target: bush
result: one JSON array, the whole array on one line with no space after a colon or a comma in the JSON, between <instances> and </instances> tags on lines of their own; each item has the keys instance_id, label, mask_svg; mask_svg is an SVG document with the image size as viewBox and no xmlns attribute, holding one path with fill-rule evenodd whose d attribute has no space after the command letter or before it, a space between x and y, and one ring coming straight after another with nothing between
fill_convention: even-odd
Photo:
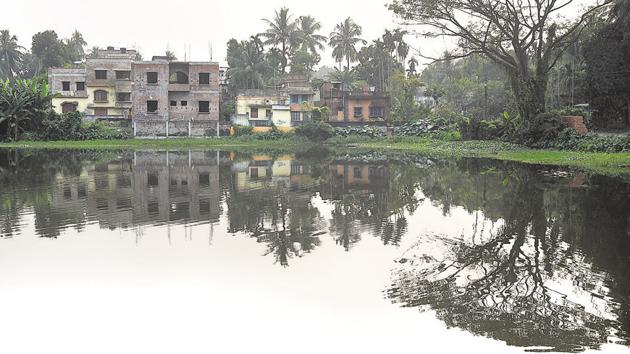
<instances>
[{"instance_id":1,"label":"bush","mask_svg":"<svg viewBox=\"0 0 630 354\"><path fill-rule=\"evenodd\" d=\"M335 136L341 137L356 136L361 136L371 138L381 138L386 136L386 133L381 129L375 127L363 126L347 126L349 127L335 128L334 130Z\"/></svg>"},{"instance_id":2,"label":"bush","mask_svg":"<svg viewBox=\"0 0 630 354\"><path fill-rule=\"evenodd\" d=\"M249 136L253 134L253 127L249 126L236 125L233 127L234 131L234 136L237 137L245 136Z\"/></svg>"},{"instance_id":3,"label":"bush","mask_svg":"<svg viewBox=\"0 0 630 354\"><path fill-rule=\"evenodd\" d=\"M81 126L80 137L78 140L113 140L128 139L132 137L131 130L129 129L122 128L109 125L107 123L100 121L96 121L92 122L86 123Z\"/></svg>"},{"instance_id":4,"label":"bush","mask_svg":"<svg viewBox=\"0 0 630 354\"><path fill-rule=\"evenodd\" d=\"M299 126L295 129L295 134L298 136L304 137L312 141L318 142L322 142L334 136L334 131L333 127L326 123L313 121Z\"/></svg>"},{"instance_id":5,"label":"bush","mask_svg":"<svg viewBox=\"0 0 630 354\"><path fill-rule=\"evenodd\" d=\"M571 150L587 152L604 152L609 153L630 152L630 135L625 135L601 136L596 134L580 135L572 129L564 129L559 135L549 146L551 148L563 150Z\"/></svg>"},{"instance_id":6,"label":"bush","mask_svg":"<svg viewBox=\"0 0 630 354\"><path fill-rule=\"evenodd\" d=\"M526 123L524 128L521 132L520 137L520 142L530 147L543 148L552 147L554 143L562 131L566 129L567 127L560 115L552 113L541 113L534 117L532 121Z\"/></svg>"},{"instance_id":7,"label":"bush","mask_svg":"<svg viewBox=\"0 0 630 354\"><path fill-rule=\"evenodd\" d=\"M258 140L275 140L286 139L292 137L293 134L289 133L286 133L280 130L274 125L272 125L272 127L271 131L260 133L254 134L253 137Z\"/></svg>"},{"instance_id":8,"label":"bush","mask_svg":"<svg viewBox=\"0 0 630 354\"><path fill-rule=\"evenodd\" d=\"M429 133L438 131L445 130L445 126L439 126L430 122L426 120L421 120L411 123L406 123L394 129L394 133L396 136L409 137L415 137L429 134Z\"/></svg>"}]
</instances>

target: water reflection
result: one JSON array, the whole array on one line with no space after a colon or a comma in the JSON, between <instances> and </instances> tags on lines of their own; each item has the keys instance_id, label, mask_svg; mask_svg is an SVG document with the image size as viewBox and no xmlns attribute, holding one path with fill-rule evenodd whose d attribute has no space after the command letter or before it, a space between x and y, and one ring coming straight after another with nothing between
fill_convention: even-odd
<instances>
[{"instance_id":1,"label":"water reflection","mask_svg":"<svg viewBox=\"0 0 630 354\"><path fill-rule=\"evenodd\" d=\"M385 296L404 306L434 311L447 325L515 345L543 350L576 351L599 347L607 341L626 338L630 324L630 256L630 185L618 179L574 174L567 178L550 177L542 168L474 159L441 161L414 156L370 154L343 156L321 150L293 155L277 154L249 154L211 151L117 152L0 150L0 236L19 238L31 221L39 237L59 238L68 227L81 231L89 224L98 224L101 228L142 233L143 226L157 226L169 234L171 225L226 225L225 233L250 238L265 246L263 254L285 268L302 256L317 257L317 249L329 240L349 253L367 237L377 237L385 247L402 247Z\"/></svg>"}]
</instances>

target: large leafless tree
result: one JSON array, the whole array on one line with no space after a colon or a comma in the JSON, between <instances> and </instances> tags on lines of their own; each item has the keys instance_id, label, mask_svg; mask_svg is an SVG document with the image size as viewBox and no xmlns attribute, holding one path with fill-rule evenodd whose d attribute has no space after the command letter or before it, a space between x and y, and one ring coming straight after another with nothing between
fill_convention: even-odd
<instances>
[{"instance_id":1,"label":"large leafless tree","mask_svg":"<svg viewBox=\"0 0 630 354\"><path fill-rule=\"evenodd\" d=\"M510 82L523 123L527 124L534 115L545 111L545 94L550 70L563 53L576 39L595 16L599 16L606 11L613 0L417 0L396 0L388 7L408 24L418 25L420 35L433 37L443 36L457 39L458 48L450 58L464 57L476 53L484 55L504 68L510 77Z\"/></svg>"}]
</instances>

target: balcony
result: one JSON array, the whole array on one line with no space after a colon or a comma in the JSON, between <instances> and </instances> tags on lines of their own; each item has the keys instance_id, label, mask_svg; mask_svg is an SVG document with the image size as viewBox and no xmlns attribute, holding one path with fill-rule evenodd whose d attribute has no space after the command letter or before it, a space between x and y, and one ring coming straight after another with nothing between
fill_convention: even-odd
<instances>
[{"instance_id":1,"label":"balcony","mask_svg":"<svg viewBox=\"0 0 630 354\"><path fill-rule=\"evenodd\" d=\"M190 84L186 83L169 83L168 90L172 92L189 92L190 90Z\"/></svg>"}]
</instances>

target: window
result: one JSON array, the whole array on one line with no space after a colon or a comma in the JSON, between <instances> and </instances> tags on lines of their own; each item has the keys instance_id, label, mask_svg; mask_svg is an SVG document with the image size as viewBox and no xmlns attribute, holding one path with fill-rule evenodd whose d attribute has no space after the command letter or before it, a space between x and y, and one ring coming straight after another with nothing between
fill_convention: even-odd
<instances>
[{"instance_id":1,"label":"window","mask_svg":"<svg viewBox=\"0 0 630 354\"><path fill-rule=\"evenodd\" d=\"M103 90L98 90L94 92L94 102L108 102L108 92Z\"/></svg>"},{"instance_id":2,"label":"window","mask_svg":"<svg viewBox=\"0 0 630 354\"><path fill-rule=\"evenodd\" d=\"M363 108L361 107L354 107L354 117L359 118L363 117Z\"/></svg>"},{"instance_id":3,"label":"window","mask_svg":"<svg viewBox=\"0 0 630 354\"><path fill-rule=\"evenodd\" d=\"M208 73L199 73L199 84L202 85L209 85L210 83L210 74Z\"/></svg>"},{"instance_id":4,"label":"window","mask_svg":"<svg viewBox=\"0 0 630 354\"><path fill-rule=\"evenodd\" d=\"M202 113L209 113L210 111L210 102L208 101L199 101L199 112Z\"/></svg>"},{"instance_id":5,"label":"window","mask_svg":"<svg viewBox=\"0 0 630 354\"><path fill-rule=\"evenodd\" d=\"M108 109L106 108L95 108L94 111L94 115L96 116L103 117L108 115Z\"/></svg>"},{"instance_id":6,"label":"window","mask_svg":"<svg viewBox=\"0 0 630 354\"><path fill-rule=\"evenodd\" d=\"M117 93L117 101L120 102L131 102L131 93L124 93L120 92L122 93Z\"/></svg>"},{"instance_id":7,"label":"window","mask_svg":"<svg viewBox=\"0 0 630 354\"><path fill-rule=\"evenodd\" d=\"M70 91L70 82L68 81L62 81L62 91Z\"/></svg>"},{"instance_id":8,"label":"window","mask_svg":"<svg viewBox=\"0 0 630 354\"><path fill-rule=\"evenodd\" d=\"M147 113L157 113L158 111L158 101L154 100L150 100L148 101L147 102Z\"/></svg>"},{"instance_id":9,"label":"window","mask_svg":"<svg viewBox=\"0 0 630 354\"><path fill-rule=\"evenodd\" d=\"M257 178L259 177L258 168L251 168L250 171L250 177L253 178Z\"/></svg>"},{"instance_id":10,"label":"window","mask_svg":"<svg viewBox=\"0 0 630 354\"><path fill-rule=\"evenodd\" d=\"M370 107L370 118L383 118L385 114L385 109L382 107Z\"/></svg>"},{"instance_id":11,"label":"window","mask_svg":"<svg viewBox=\"0 0 630 354\"><path fill-rule=\"evenodd\" d=\"M302 96L300 95L290 95L290 103L295 104L299 104L303 102Z\"/></svg>"},{"instance_id":12,"label":"window","mask_svg":"<svg viewBox=\"0 0 630 354\"><path fill-rule=\"evenodd\" d=\"M107 78L107 70L95 70L95 79L98 80L106 80Z\"/></svg>"},{"instance_id":13,"label":"window","mask_svg":"<svg viewBox=\"0 0 630 354\"><path fill-rule=\"evenodd\" d=\"M170 106L172 107L176 107L177 105L177 101L171 100L170 102Z\"/></svg>"},{"instance_id":14,"label":"window","mask_svg":"<svg viewBox=\"0 0 630 354\"><path fill-rule=\"evenodd\" d=\"M65 102L61 104L62 108L62 113L67 113L76 111L77 107L77 106L75 103Z\"/></svg>"},{"instance_id":15,"label":"window","mask_svg":"<svg viewBox=\"0 0 630 354\"><path fill-rule=\"evenodd\" d=\"M131 72L129 71L116 71L116 80L130 80L131 76Z\"/></svg>"},{"instance_id":16,"label":"window","mask_svg":"<svg viewBox=\"0 0 630 354\"><path fill-rule=\"evenodd\" d=\"M251 112L250 117L253 118L258 118L258 108L251 108Z\"/></svg>"},{"instance_id":17,"label":"window","mask_svg":"<svg viewBox=\"0 0 630 354\"><path fill-rule=\"evenodd\" d=\"M267 109L266 112L266 118L271 119L273 118L273 111L271 109Z\"/></svg>"},{"instance_id":18,"label":"window","mask_svg":"<svg viewBox=\"0 0 630 354\"><path fill-rule=\"evenodd\" d=\"M85 91L85 82L76 82L76 91Z\"/></svg>"},{"instance_id":19,"label":"window","mask_svg":"<svg viewBox=\"0 0 630 354\"><path fill-rule=\"evenodd\" d=\"M147 83L150 84L157 84L158 82L158 73L156 72L148 72L146 73L147 77Z\"/></svg>"},{"instance_id":20,"label":"window","mask_svg":"<svg viewBox=\"0 0 630 354\"><path fill-rule=\"evenodd\" d=\"M182 106L187 106L188 102L186 101L181 101L180 104Z\"/></svg>"},{"instance_id":21,"label":"window","mask_svg":"<svg viewBox=\"0 0 630 354\"><path fill-rule=\"evenodd\" d=\"M294 121L301 121L301 115L300 113L302 112L291 112L291 120Z\"/></svg>"},{"instance_id":22,"label":"window","mask_svg":"<svg viewBox=\"0 0 630 354\"><path fill-rule=\"evenodd\" d=\"M353 170L353 174L354 178L362 178L362 172L361 168L357 167L356 166Z\"/></svg>"}]
</instances>

